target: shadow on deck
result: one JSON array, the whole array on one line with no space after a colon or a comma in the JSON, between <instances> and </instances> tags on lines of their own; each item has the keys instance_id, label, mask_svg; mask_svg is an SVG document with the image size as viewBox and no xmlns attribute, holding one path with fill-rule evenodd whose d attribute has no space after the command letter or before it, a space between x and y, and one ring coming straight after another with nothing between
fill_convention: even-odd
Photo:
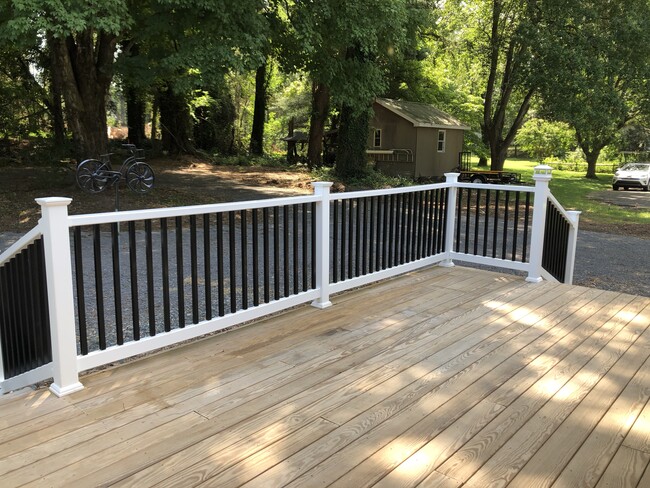
<instances>
[{"instance_id":1,"label":"shadow on deck","mask_svg":"<svg viewBox=\"0 0 650 488\"><path fill-rule=\"evenodd\" d=\"M241 486L275 487L284 486L440 486L445 487L650 486L650 361L650 299L567 285L525 283L521 278L466 268L432 267L334 297L334 306L324 311L304 306L251 325L83 377L84 390L59 399L46 389L24 390L0 397L0 469L3 486L33 485L54 486Z\"/></svg>"}]
</instances>

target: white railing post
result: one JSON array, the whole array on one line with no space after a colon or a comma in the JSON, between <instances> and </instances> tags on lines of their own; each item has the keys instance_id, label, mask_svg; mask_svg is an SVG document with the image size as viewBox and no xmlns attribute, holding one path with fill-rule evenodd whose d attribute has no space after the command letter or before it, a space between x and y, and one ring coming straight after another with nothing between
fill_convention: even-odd
<instances>
[{"instance_id":1,"label":"white railing post","mask_svg":"<svg viewBox=\"0 0 650 488\"><path fill-rule=\"evenodd\" d=\"M453 251L454 239L456 224L456 213L457 185L460 174L458 173L445 173L446 183L451 184L448 188L446 215L446 225L445 252L446 258L438 264L441 266L446 267L453 267L454 264L451 258L451 252Z\"/></svg>"},{"instance_id":2,"label":"white railing post","mask_svg":"<svg viewBox=\"0 0 650 488\"><path fill-rule=\"evenodd\" d=\"M565 282L567 284L572 284L574 271L577 242L577 238L579 223L580 211L566 211L567 215L569 218L570 224L567 251Z\"/></svg>"},{"instance_id":3,"label":"white railing post","mask_svg":"<svg viewBox=\"0 0 650 488\"><path fill-rule=\"evenodd\" d=\"M316 241L316 258L313 264L316 268L316 282L321 295L311 303L312 306L323 309L332 305L329 296L329 288L330 232L330 192L331 182L313 182L314 194L320 198L316 205L316 236L314 236Z\"/></svg>"},{"instance_id":4,"label":"white railing post","mask_svg":"<svg viewBox=\"0 0 650 488\"><path fill-rule=\"evenodd\" d=\"M49 389L59 397L70 394L83 388L78 375L73 290L73 285L68 218L68 206L72 200L68 198L50 197L52 198L39 198L35 201L41 206L42 216L40 223L43 235L51 334L53 367L53 383Z\"/></svg>"},{"instance_id":5,"label":"white railing post","mask_svg":"<svg viewBox=\"0 0 650 488\"><path fill-rule=\"evenodd\" d=\"M552 177L552 167L545 165L539 165L534 168L534 173L533 178L535 182L534 203L532 222L529 268L529 272L526 281L534 283L541 282L543 245L545 228L546 212L548 203L549 187L549 183Z\"/></svg>"}]
</instances>

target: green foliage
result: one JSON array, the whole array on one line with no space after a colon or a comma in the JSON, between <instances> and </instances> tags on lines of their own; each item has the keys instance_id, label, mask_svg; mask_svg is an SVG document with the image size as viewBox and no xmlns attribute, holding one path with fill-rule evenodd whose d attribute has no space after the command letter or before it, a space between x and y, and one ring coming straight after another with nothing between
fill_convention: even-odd
<instances>
[{"instance_id":1,"label":"green foliage","mask_svg":"<svg viewBox=\"0 0 650 488\"><path fill-rule=\"evenodd\" d=\"M290 120L294 119L294 129L308 134L311 102L311 93L310 84L304 75L296 74L285 74L275 70L271 79L270 96L265 134L265 152L284 152L287 144L281 139L288 135L287 130Z\"/></svg>"},{"instance_id":2,"label":"green foliage","mask_svg":"<svg viewBox=\"0 0 650 488\"><path fill-rule=\"evenodd\" d=\"M339 131L337 152L336 153L336 173L341 177L345 179L350 178L363 173L366 169L368 156L365 151L366 143L369 131L369 116L368 112L358 112L352 108L348 109L345 106L341 114L341 128Z\"/></svg>"},{"instance_id":3,"label":"green foliage","mask_svg":"<svg viewBox=\"0 0 650 488\"><path fill-rule=\"evenodd\" d=\"M338 106L346 105L360 111L366 111L369 103L374 97L385 91L387 85L382 66L392 58L403 55L403 50L409 43L408 27L414 18L412 4L407 0L358 0L343 2L336 0L297 0L288 6L285 14L290 21L280 38L280 59L285 71L294 72L304 71L309 73L313 79L329 87L331 91L334 104ZM358 55L348 55L352 48Z\"/></svg>"},{"instance_id":4,"label":"green foliage","mask_svg":"<svg viewBox=\"0 0 650 488\"><path fill-rule=\"evenodd\" d=\"M229 96L228 90L223 87L219 88L215 87L210 94L206 91L197 91L191 100L192 114L194 120L193 129L194 142L200 148L211 151L215 151L221 154L229 154L233 152L235 145L232 129L236 115L234 105Z\"/></svg>"},{"instance_id":5,"label":"green foliage","mask_svg":"<svg viewBox=\"0 0 650 488\"><path fill-rule=\"evenodd\" d=\"M47 128L47 111L38 97L34 97L30 77L26 77L15 52L0 52L0 139L21 138L27 137L30 133L40 131Z\"/></svg>"},{"instance_id":6,"label":"green foliage","mask_svg":"<svg viewBox=\"0 0 650 488\"><path fill-rule=\"evenodd\" d=\"M565 123L555 122L551 122L536 118L527 121L519 131L515 142L527 153L535 159L541 161L546 158L553 156L557 158L564 159L566 155L575 144L575 132Z\"/></svg>"},{"instance_id":7,"label":"green foliage","mask_svg":"<svg viewBox=\"0 0 650 488\"><path fill-rule=\"evenodd\" d=\"M374 169L367 167L364 171L346 178L340 177L333 168L321 167L311 171L312 178L316 181L329 181L334 182L337 187L342 186L348 191L393 188L411 186L417 184L413 179L405 177L393 176L389 176Z\"/></svg>"},{"instance_id":8,"label":"green foliage","mask_svg":"<svg viewBox=\"0 0 650 488\"><path fill-rule=\"evenodd\" d=\"M593 192L611 190L612 172L612 165L598 166L597 179L585 179L583 171L574 171L570 169L557 169L553 171L550 186L552 193L565 208L582 211L580 221L586 221L615 224L621 222L644 224L650 224L650 211L643 209L627 208L606 203L592 197ZM519 159L507 159L504 169L521 173L523 181L532 182L533 168L539 163L531 160Z\"/></svg>"},{"instance_id":9,"label":"green foliage","mask_svg":"<svg viewBox=\"0 0 650 488\"><path fill-rule=\"evenodd\" d=\"M564 15L544 25L542 32L552 42L542 43L543 49L538 49L538 63L554 68L548 71L541 84L541 91L545 106L555 117L568 123L576 130L578 141L591 165L595 163L602 148L614 142L618 131L632 121L648 113L647 109L650 104L650 93L647 88L647 81L650 77L650 65L646 62L650 55L650 6L646 0L631 0L627 2L596 2L578 0L567 4L558 0L546 0L545 5L549 11L555 11L561 2ZM589 176L595 176L594 168L590 167Z\"/></svg>"},{"instance_id":10,"label":"green foliage","mask_svg":"<svg viewBox=\"0 0 650 488\"><path fill-rule=\"evenodd\" d=\"M31 38L45 32L60 38L81 33L89 29L96 31L102 31L117 35L121 33L132 25L130 6L128 0L104 0L100 2L90 2L83 0L14 0L5 3L6 10L3 15L7 20L1 31L7 39L16 40L25 37Z\"/></svg>"}]
</instances>

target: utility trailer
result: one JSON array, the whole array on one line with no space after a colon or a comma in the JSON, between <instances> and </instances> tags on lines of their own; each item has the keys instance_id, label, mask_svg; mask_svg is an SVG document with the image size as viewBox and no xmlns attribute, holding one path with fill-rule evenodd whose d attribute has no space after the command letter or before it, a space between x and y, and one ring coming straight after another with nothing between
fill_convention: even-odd
<instances>
[{"instance_id":1,"label":"utility trailer","mask_svg":"<svg viewBox=\"0 0 650 488\"><path fill-rule=\"evenodd\" d=\"M521 174L515 172L503 171L481 170L476 168L472 168L470 160L471 154L470 152L461 152L459 155L459 181L463 182L478 183L516 184L521 183Z\"/></svg>"}]
</instances>

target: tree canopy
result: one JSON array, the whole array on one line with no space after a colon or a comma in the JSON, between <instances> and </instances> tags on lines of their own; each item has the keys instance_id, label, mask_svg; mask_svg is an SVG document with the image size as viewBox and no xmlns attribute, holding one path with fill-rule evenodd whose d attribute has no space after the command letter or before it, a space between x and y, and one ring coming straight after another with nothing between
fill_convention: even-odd
<instances>
[{"instance_id":1,"label":"tree canopy","mask_svg":"<svg viewBox=\"0 0 650 488\"><path fill-rule=\"evenodd\" d=\"M306 160L310 166L321 165L325 130L338 131L337 171L344 176L364 171L369 114L373 98L380 96L432 103L471 125L465 145L501 170L509 147L517 140L538 156L566 151L566 136L573 133L589 164L588 176L595 176L595 163L605 147L621 139L621 130L631 124L643 127L650 117L650 51L650 6L648 0L597 2L586 0L319 0L213 0L107 0L99 3L82 0L0 0L0 137L15 138L46 134L60 146L70 137L74 154L82 158L107 152L107 114L119 103L125 103L129 138L139 144L160 139L163 149L170 152L217 151L223 153L279 151L279 140L292 127L310 132Z\"/></svg>"}]
</instances>

